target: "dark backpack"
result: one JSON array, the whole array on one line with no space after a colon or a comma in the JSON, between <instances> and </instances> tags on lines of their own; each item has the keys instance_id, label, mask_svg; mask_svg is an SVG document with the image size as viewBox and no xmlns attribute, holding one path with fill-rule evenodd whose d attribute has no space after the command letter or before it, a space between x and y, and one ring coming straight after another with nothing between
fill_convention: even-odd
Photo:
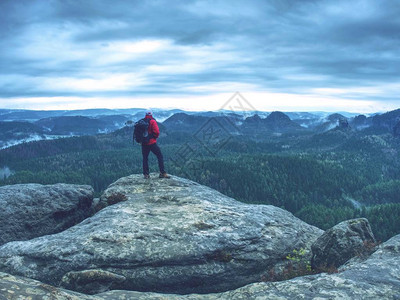
<instances>
[{"instance_id":1,"label":"dark backpack","mask_svg":"<svg viewBox=\"0 0 400 300\"><path fill-rule=\"evenodd\" d=\"M149 123L150 125L150 119L146 118L145 118L138 121L134 124L134 130L133 135L134 141L135 141L140 144L144 144L148 143L150 139L153 136L148 133Z\"/></svg>"}]
</instances>

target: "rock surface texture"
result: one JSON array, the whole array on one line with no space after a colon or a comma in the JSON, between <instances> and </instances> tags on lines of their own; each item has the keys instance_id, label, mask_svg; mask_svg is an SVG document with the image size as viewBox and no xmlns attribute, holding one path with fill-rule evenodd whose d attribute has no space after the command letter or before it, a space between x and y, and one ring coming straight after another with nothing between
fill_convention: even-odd
<instances>
[{"instance_id":1,"label":"rock surface texture","mask_svg":"<svg viewBox=\"0 0 400 300\"><path fill-rule=\"evenodd\" d=\"M358 256L364 256L373 251L376 244L376 241L368 220L364 218L358 218L341 222L325 232L325 233L318 238L312 246L312 267L318 269L324 269L332 267L337 268L353 257Z\"/></svg>"},{"instance_id":2,"label":"rock surface texture","mask_svg":"<svg viewBox=\"0 0 400 300\"><path fill-rule=\"evenodd\" d=\"M14 185L0 187L0 245L13 241L26 240L41 236L59 232L78 223L89 216L91 212L90 208L93 200L93 188L89 186L65 184L46 185L34 184L18 184Z\"/></svg>"},{"instance_id":3,"label":"rock surface texture","mask_svg":"<svg viewBox=\"0 0 400 300\"><path fill-rule=\"evenodd\" d=\"M15 276L8 274L0 272L0 299L15 300L77 300L96 300L100 298L77 293L70 291L57 288L32 279Z\"/></svg>"},{"instance_id":4,"label":"rock surface texture","mask_svg":"<svg viewBox=\"0 0 400 300\"><path fill-rule=\"evenodd\" d=\"M119 290L111 291L91 296L72 292L50 286L31 279L0 273L0 295L7 299L50 299L55 300L68 299L73 300L77 299L90 300L124 300L128 299L145 300L223 300L282 299L333 299L342 300L365 299L377 299L386 300L400 299L400 235L398 235L379 246L378 250L363 262L348 266L346 269L336 274L319 274L311 276L306 276L280 282L256 283L248 285L238 289L222 293L201 295L199 294L181 295L146 293Z\"/></svg>"},{"instance_id":5,"label":"rock surface texture","mask_svg":"<svg viewBox=\"0 0 400 300\"><path fill-rule=\"evenodd\" d=\"M0 247L0 271L32 278L56 286L63 285L75 290L93 292L109 289L119 289L173 293L206 293L230 290L258 280L277 264L281 264L292 250L303 248L310 249L311 244L324 232L301 221L288 212L273 206L243 204L216 191L188 180L176 177L169 179L143 179L141 175L131 175L114 182L102 195L102 202L116 203L105 208L86 220L60 233L41 237L28 241L9 243Z\"/></svg>"},{"instance_id":6,"label":"rock surface texture","mask_svg":"<svg viewBox=\"0 0 400 300\"><path fill-rule=\"evenodd\" d=\"M230 292L224 293L221 298L216 297L211 299L317 299L335 299L340 300L349 299L400 299L400 235L397 235L379 247L379 249L363 262L349 266L349 268L339 273L333 274L328 274L324 273L310 276L299 277L291 280L281 282L261 283L251 284ZM113 299L120 299L116 297Z\"/></svg>"}]
</instances>

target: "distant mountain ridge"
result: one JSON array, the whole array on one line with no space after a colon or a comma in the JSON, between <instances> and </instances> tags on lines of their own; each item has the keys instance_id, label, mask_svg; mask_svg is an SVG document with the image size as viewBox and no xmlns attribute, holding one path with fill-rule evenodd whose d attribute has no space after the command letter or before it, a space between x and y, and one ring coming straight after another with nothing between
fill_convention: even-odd
<instances>
[{"instance_id":1,"label":"distant mountain ridge","mask_svg":"<svg viewBox=\"0 0 400 300\"><path fill-rule=\"evenodd\" d=\"M223 110L217 111L205 111L195 112L176 109L167 110L159 109L153 109L153 115L159 123L164 125L167 131L190 132L194 133L204 126L215 126L230 133L255 135L260 134L278 134L323 133L338 127L361 131L366 130L370 133L389 133L399 137L400 109L381 114L377 114L370 116L360 115L349 113L337 113L329 114L325 112L263 112L259 111L249 112L239 112ZM27 110L0 109L0 149L28 141L44 139L51 139L66 136L94 135L102 133L108 133L119 129L125 126L127 121L133 122L144 117L146 109L140 108L133 108L129 109L99 109L39 111Z\"/></svg>"},{"instance_id":2,"label":"distant mountain ridge","mask_svg":"<svg viewBox=\"0 0 400 300\"><path fill-rule=\"evenodd\" d=\"M139 117L145 114L148 109L138 108L129 108L127 109L93 109L71 110L32 110L0 109L0 121L35 121L46 118L66 116L76 116L95 117L117 115L130 115ZM181 110L177 109L166 110L162 109L155 109L152 111L160 117L165 118L170 116L175 113L181 112Z\"/></svg>"},{"instance_id":3,"label":"distant mountain ridge","mask_svg":"<svg viewBox=\"0 0 400 300\"><path fill-rule=\"evenodd\" d=\"M380 115L376 115L372 117L372 122L373 126L386 129L390 131L393 130L396 125L400 120L400 109L396 109L398 110L391 111Z\"/></svg>"},{"instance_id":4,"label":"distant mountain ridge","mask_svg":"<svg viewBox=\"0 0 400 300\"><path fill-rule=\"evenodd\" d=\"M126 122L130 119L130 115L106 115L95 118L83 116L61 116L45 118L34 122L22 121L0 121L0 149L3 148L12 146L27 141L51 139L67 136L95 135L101 133L108 133L124 127Z\"/></svg>"},{"instance_id":5,"label":"distant mountain ridge","mask_svg":"<svg viewBox=\"0 0 400 300\"><path fill-rule=\"evenodd\" d=\"M262 132L266 131L277 132L286 132L304 130L306 129L290 119L289 116L282 112L276 111L271 113L265 118L261 118L257 113L253 116L247 118L243 121L242 128L245 132L249 133L252 131Z\"/></svg>"}]
</instances>

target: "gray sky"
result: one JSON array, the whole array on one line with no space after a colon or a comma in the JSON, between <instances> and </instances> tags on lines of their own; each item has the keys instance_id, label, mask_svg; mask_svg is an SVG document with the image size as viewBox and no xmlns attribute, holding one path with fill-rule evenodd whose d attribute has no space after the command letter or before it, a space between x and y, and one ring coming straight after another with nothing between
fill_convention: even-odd
<instances>
[{"instance_id":1,"label":"gray sky","mask_svg":"<svg viewBox=\"0 0 400 300\"><path fill-rule=\"evenodd\" d=\"M262 110L342 110L363 112L384 111L400 107L400 1L371 0L367 1L314 1L310 0L236 1L196 1L58 0L0 0L0 108L61 109L104 107L114 108L133 107L175 107L193 110L218 110L234 92L238 91L256 108Z\"/></svg>"}]
</instances>

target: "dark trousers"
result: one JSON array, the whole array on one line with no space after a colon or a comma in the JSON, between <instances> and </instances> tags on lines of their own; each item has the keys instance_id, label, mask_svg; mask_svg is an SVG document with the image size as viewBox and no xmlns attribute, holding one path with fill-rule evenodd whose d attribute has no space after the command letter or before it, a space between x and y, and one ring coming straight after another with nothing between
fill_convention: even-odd
<instances>
[{"instance_id":1,"label":"dark trousers","mask_svg":"<svg viewBox=\"0 0 400 300\"><path fill-rule=\"evenodd\" d=\"M161 150L156 143L149 145L142 145L143 166L143 173L144 175L148 175L149 173L148 158L150 151L152 152L157 156L160 173L165 173L163 157Z\"/></svg>"}]
</instances>

